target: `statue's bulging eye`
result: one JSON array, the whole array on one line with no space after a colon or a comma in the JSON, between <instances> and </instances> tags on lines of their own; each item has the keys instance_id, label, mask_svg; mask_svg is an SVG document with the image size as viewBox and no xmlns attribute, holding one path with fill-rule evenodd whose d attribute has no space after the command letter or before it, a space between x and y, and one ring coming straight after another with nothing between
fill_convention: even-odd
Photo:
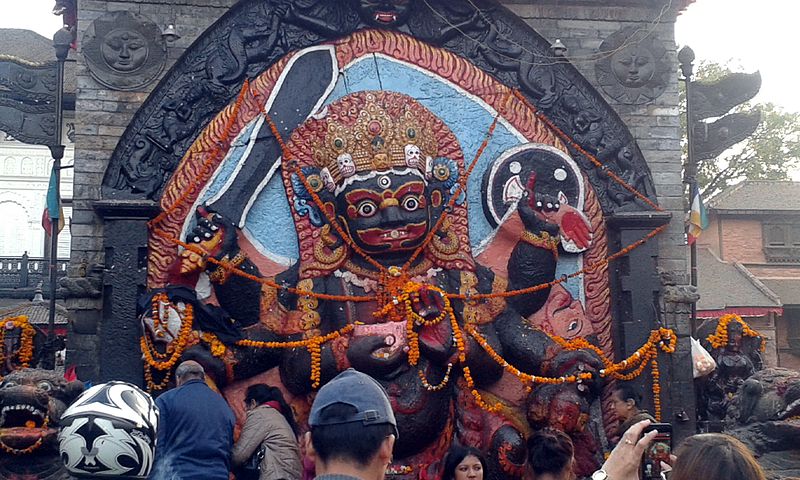
<instances>
[{"instance_id":1,"label":"statue's bulging eye","mask_svg":"<svg viewBox=\"0 0 800 480\"><path fill-rule=\"evenodd\" d=\"M579 323L577 321L573 321L569 324L568 329L568 331L572 331L577 329L579 327Z\"/></svg>"},{"instance_id":2,"label":"statue's bulging eye","mask_svg":"<svg viewBox=\"0 0 800 480\"><path fill-rule=\"evenodd\" d=\"M374 215L377 211L377 206L374 202L370 201L364 201L359 204L358 208L358 212L359 216L364 217L370 217Z\"/></svg>"},{"instance_id":3,"label":"statue's bulging eye","mask_svg":"<svg viewBox=\"0 0 800 480\"><path fill-rule=\"evenodd\" d=\"M10 380L5 382L2 385L2 389L10 388L18 386L17 382L11 381Z\"/></svg>"},{"instance_id":4,"label":"statue's bulging eye","mask_svg":"<svg viewBox=\"0 0 800 480\"><path fill-rule=\"evenodd\" d=\"M420 202L416 196L408 196L404 198L402 203L402 207L409 212L417 210L420 206Z\"/></svg>"}]
</instances>

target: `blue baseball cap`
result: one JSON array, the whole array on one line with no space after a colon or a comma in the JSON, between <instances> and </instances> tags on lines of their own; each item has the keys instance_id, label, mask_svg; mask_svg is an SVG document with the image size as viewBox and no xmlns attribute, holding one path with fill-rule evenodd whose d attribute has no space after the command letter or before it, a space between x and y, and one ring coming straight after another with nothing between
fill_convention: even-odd
<instances>
[{"instance_id":1,"label":"blue baseball cap","mask_svg":"<svg viewBox=\"0 0 800 480\"><path fill-rule=\"evenodd\" d=\"M320 389L312 405L309 417L309 423L311 427L343 424L360 422L364 425L389 424L394 427L395 435L398 436L397 423L387 394L383 386L371 377L350 367L339 374ZM335 404L341 404L350 405L358 411L345 419L339 416L331 417L325 415L325 408Z\"/></svg>"}]
</instances>

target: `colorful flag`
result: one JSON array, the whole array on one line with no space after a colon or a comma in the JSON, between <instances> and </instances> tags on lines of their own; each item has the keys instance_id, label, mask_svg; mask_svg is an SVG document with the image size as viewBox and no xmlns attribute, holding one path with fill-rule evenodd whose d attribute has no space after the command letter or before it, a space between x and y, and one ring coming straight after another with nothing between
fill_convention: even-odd
<instances>
[{"instance_id":1,"label":"colorful flag","mask_svg":"<svg viewBox=\"0 0 800 480\"><path fill-rule=\"evenodd\" d=\"M58 219L58 234L62 231L65 225L64 215L60 199L60 193L57 187L56 171L54 167L51 171L50 180L46 200L46 205L43 212L42 219L42 225L48 236L52 236L52 220Z\"/></svg>"},{"instance_id":2,"label":"colorful flag","mask_svg":"<svg viewBox=\"0 0 800 480\"><path fill-rule=\"evenodd\" d=\"M701 197L699 189L696 182L692 184L692 188L691 190L692 196L691 208L689 214L687 233L689 245L693 244L701 234L703 230L707 228L709 223L706 210Z\"/></svg>"}]
</instances>

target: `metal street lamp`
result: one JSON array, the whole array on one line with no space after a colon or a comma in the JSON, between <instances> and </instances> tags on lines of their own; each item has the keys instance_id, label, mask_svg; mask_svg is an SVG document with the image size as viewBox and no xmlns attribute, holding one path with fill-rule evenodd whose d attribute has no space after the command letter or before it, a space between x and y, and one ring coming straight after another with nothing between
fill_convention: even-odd
<instances>
[{"instance_id":1,"label":"metal street lamp","mask_svg":"<svg viewBox=\"0 0 800 480\"><path fill-rule=\"evenodd\" d=\"M66 27L62 27L53 37L53 46L55 50L57 62L55 124L55 144L49 147L54 161L53 165L55 189L58 199L59 207L61 202L60 195L60 180L61 160L63 159L65 147L62 143L64 72L64 67L73 39L73 35ZM49 327L48 336L42 360L42 367L46 369L55 369L55 349L56 345L55 324L58 263L58 230L60 217L51 218L51 242L50 247L49 270L50 291L49 296Z\"/></svg>"},{"instance_id":2,"label":"metal street lamp","mask_svg":"<svg viewBox=\"0 0 800 480\"><path fill-rule=\"evenodd\" d=\"M687 159L684 174L684 182L690 186L689 191L689 199L686 206L686 211L690 213L692 200L691 195L692 190L691 186L696 183L697 165L694 154L693 121L691 94L693 69L693 62L695 59L695 54L690 47L684 46L678 53L678 59L685 87L686 128L687 140ZM697 287L698 283L697 268L697 249L696 242L692 242L690 246L690 267L691 285ZM696 304L692 302L690 323L692 336L696 334L697 323L696 314Z\"/></svg>"}]
</instances>

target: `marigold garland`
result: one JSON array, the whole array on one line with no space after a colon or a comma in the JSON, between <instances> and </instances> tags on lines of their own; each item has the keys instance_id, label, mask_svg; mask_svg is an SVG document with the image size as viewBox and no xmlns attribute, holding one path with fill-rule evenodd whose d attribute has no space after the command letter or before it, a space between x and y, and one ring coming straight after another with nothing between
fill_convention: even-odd
<instances>
[{"instance_id":1,"label":"marigold garland","mask_svg":"<svg viewBox=\"0 0 800 480\"><path fill-rule=\"evenodd\" d=\"M155 346L153 346L145 333L140 339L140 348L143 354L145 362L145 378L148 390L160 390L165 388L168 384L172 369L179 360L192 339L192 329L194 321L193 306L187 303L181 317L181 328L177 338L167 346L166 353L158 352ZM160 326L162 322L160 311L160 302L170 302L165 292L154 296L152 300L152 316L154 327ZM153 381L152 369L167 372L159 384Z\"/></svg>"},{"instance_id":2,"label":"marigold garland","mask_svg":"<svg viewBox=\"0 0 800 480\"><path fill-rule=\"evenodd\" d=\"M478 301L497 297L504 298L540 291L591 271L628 253L663 231L667 225L656 228L640 240L605 258L578 271L550 282L518 290L471 295L447 293L436 287L408 281L408 269L432 238L447 215L442 215L423 243L398 272L384 266L358 248L333 218L327 218L349 247L362 256L381 272L380 289L377 296L362 297L324 294L277 284L271 280L246 273L238 268L238 264L227 259L218 260L210 256L198 246L180 241L155 226L189 199L198 185L193 185L148 225L153 234L198 253L211 263L217 265L220 274L235 274L274 288L318 299L345 302L363 302L377 300L384 306L375 314L389 321L406 321L406 331L409 343L408 361L413 367L419 361L419 337L414 327L421 325L433 325L447 318L450 320L464 377L478 405L488 411L498 411L500 404L487 405L475 387L466 359L464 336L450 303L450 299ZM653 390L657 403L656 411L660 414L657 355L657 347L670 354L675 350L675 336L670 330L662 329L651 332L648 342L628 358L616 364L607 359L597 347L582 339L569 341L553 337L565 349L589 349L598 354L606 367L599 374L619 379L629 379L639 376L649 361L652 365L654 382ZM349 325L336 332L299 341L281 342L265 342L241 339L236 345L255 348L307 348L311 356L311 379L313 388L319 387L321 371L321 344L351 332L355 325ZM149 386L153 385L150 367L167 371L163 384L168 382L171 368L188 344L191 331L191 305L187 305L188 321L184 321L175 345L162 354L150 345L144 335L141 344L146 363L145 372ZM518 91L512 93L564 141L584 155L607 175L656 210L663 209L611 171L554 124ZM588 373L552 378L529 375L518 370L498 355L471 324L464 328L505 370L526 383L564 383L579 382L592 377ZM417 314L413 307L419 299L419 290L424 287L435 290L443 297L445 305L442 312L436 318L428 320ZM249 84L245 82L223 130L226 142L220 142L202 165L200 178L205 178L213 161L230 137L240 105L249 89ZM453 202L459 195L492 136L502 112L498 112L450 202ZM201 335L201 339L209 344L213 355L220 357L226 353L226 346L211 333ZM292 162L290 154L277 128L264 110L262 113L279 144L286 161ZM328 213L300 168L295 166L294 171L326 217ZM442 388L447 383L452 365L450 364L441 386L430 386L420 369L420 378L426 388ZM746 336L760 336L738 318L744 326ZM718 325L716 341L727 340L727 328L721 336ZM154 313L154 322L159 322L158 315ZM762 336L762 351L765 343Z\"/></svg>"},{"instance_id":3,"label":"marigold garland","mask_svg":"<svg viewBox=\"0 0 800 480\"><path fill-rule=\"evenodd\" d=\"M253 348L307 348L311 356L311 373L310 377L312 384L312 388L318 388L321 380L321 345L325 343L333 340L349 333L355 328L355 324L348 324L343 328L325 335L308 338L303 340L282 342L276 341L260 341L245 339L237 341L235 345Z\"/></svg>"},{"instance_id":4,"label":"marigold garland","mask_svg":"<svg viewBox=\"0 0 800 480\"><path fill-rule=\"evenodd\" d=\"M743 337L760 338L760 351L764 352L766 348L766 338L758 332L752 329L739 315L733 314L725 314L719 320L715 332L707 337L707 339L713 348L717 349L724 348L729 344L728 332L729 324L733 321L737 322L743 327Z\"/></svg>"},{"instance_id":5,"label":"marigold garland","mask_svg":"<svg viewBox=\"0 0 800 480\"><path fill-rule=\"evenodd\" d=\"M0 362L5 362L6 356L15 357L22 368L28 368L34 356L34 344L33 340L36 333L35 328L30 324L27 315L21 315L4 319L2 328L0 328ZM13 328L21 328L20 345L16 352L5 352L5 339L6 331L15 329Z\"/></svg>"}]
</instances>

